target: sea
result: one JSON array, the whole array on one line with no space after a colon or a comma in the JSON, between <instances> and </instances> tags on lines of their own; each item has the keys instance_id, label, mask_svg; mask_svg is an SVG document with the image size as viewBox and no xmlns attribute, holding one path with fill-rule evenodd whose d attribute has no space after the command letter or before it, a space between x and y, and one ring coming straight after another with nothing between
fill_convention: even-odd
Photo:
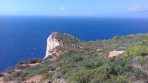
<instances>
[{"instance_id":1,"label":"sea","mask_svg":"<svg viewBox=\"0 0 148 83\"><path fill-rule=\"evenodd\" d=\"M116 35L120 35L118 36L125 35L143 33L148 33L148 19L146 18L127 18L107 17L59 17L39 16L0 16L0 72L3 71L9 67L13 67L19 62L23 60L27 60L33 58L41 58L41 59L45 56L46 46L47 37L53 32L67 33L72 35L85 41L88 41L102 39L110 39Z\"/></svg>"}]
</instances>

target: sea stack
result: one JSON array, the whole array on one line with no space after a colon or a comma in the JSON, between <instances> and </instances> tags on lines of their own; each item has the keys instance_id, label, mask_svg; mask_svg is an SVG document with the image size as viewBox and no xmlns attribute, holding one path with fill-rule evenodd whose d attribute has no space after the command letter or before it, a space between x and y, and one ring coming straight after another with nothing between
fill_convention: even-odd
<instances>
[{"instance_id":1,"label":"sea stack","mask_svg":"<svg viewBox=\"0 0 148 83\"><path fill-rule=\"evenodd\" d=\"M46 54L44 58L45 59L49 57L50 56L52 56L52 51L58 46L60 46L60 42L56 39L56 37L58 33L56 32L52 33L47 39L47 45L46 50Z\"/></svg>"}]
</instances>

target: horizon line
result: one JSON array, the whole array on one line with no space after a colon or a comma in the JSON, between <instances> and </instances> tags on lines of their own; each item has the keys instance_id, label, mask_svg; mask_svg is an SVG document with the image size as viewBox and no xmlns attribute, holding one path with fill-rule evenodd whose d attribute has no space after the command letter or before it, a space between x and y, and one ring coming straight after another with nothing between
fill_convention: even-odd
<instances>
[{"instance_id":1,"label":"horizon line","mask_svg":"<svg viewBox=\"0 0 148 83\"><path fill-rule=\"evenodd\" d=\"M145 17L131 16L64 16L60 15L62 16L58 15L60 16L56 15L58 16L54 15L56 16L50 15L3 15L1 14L0 16L26 16L31 17L29 16L34 17L74 17L87 18L148 18L147 16Z\"/></svg>"}]
</instances>

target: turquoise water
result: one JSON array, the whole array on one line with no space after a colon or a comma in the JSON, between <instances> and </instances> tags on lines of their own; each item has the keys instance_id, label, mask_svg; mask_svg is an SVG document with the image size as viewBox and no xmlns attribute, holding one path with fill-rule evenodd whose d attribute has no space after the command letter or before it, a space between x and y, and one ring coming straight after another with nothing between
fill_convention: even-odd
<instances>
[{"instance_id":1,"label":"turquoise water","mask_svg":"<svg viewBox=\"0 0 148 83\"><path fill-rule=\"evenodd\" d=\"M43 58L45 54L46 46L46 40L50 33L55 31L63 33L68 33L73 35L86 41L90 40L103 39L109 39L116 35L123 35L141 33L148 33L148 19L128 18L93 18L65 17L31 17L23 16L25 17L17 16L1 16L0 19L0 71L1 71L11 66L15 66L18 62L22 60L26 60L32 58Z\"/></svg>"}]
</instances>

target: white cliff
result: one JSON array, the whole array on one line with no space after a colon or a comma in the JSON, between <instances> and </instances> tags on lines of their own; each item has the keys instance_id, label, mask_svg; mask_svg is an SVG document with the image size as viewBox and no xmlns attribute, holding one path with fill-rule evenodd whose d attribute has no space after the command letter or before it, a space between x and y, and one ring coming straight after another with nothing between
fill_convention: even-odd
<instances>
[{"instance_id":1,"label":"white cliff","mask_svg":"<svg viewBox=\"0 0 148 83\"><path fill-rule=\"evenodd\" d=\"M54 50L57 46L60 46L60 42L56 39L57 33L56 31L55 33L53 33L48 37L47 41L46 54L44 58L45 59L49 57L50 56L52 56L52 52L50 51Z\"/></svg>"}]
</instances>

